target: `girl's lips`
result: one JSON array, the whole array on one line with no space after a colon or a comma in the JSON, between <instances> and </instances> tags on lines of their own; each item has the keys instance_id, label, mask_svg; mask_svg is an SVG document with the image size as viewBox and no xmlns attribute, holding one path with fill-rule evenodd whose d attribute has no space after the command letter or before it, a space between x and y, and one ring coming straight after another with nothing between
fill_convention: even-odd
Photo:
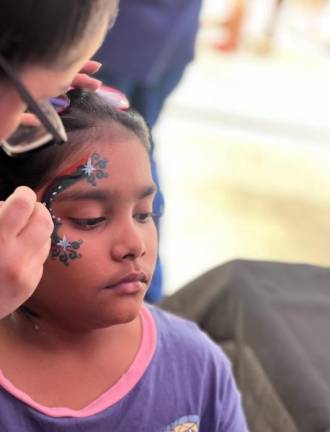
<instances>
[{"instance_id":1,"label":"girl's lips","mask_svg":"<svg viewBox=\"0 0 330 432\"><path fill-rule=\"evenodd\" d=\"M140 281L131 281L129 282L121 282L112 286L107 288L115 291L121 294L136 294L145 290L146 284Z\"/></svg>"},{"instance_id":2,"label":"girl's lips","mask_svg":"<svg viewBox=\"0 0 330 432\"><path fill-rule=\"evenodd\" d=\"M145 289L147 282L147 278L144 272L133 272L135 273L130 273L121 278L114 283L111 284L106 287L108 289L114 290L124 294L134 294L142 291Z\"/></svg>"}]
</instances>

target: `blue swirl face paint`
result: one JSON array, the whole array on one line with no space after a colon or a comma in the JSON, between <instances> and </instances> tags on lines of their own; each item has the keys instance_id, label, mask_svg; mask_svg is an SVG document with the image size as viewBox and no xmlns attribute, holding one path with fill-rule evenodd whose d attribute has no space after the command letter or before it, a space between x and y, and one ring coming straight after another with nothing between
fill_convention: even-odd
<instances>
[{"instance_id":1,"label":"blue swirl face paint","mask_svg":"<svg viewBox=\"0 0 330 432\"><path fill-rule=\"evenodd\" d=\"M65 234L62 239L58 240L54 245L52 241L51 253L51 257L54 259L58 258L65 266L69 266L69 260L73 260L79 258L81 258L81 254L77 251L80 247L83 241L81 240L70 242L67 240Z\"/></svg>"},{"instance_id":2,"label":"blue swirl face paint","mask_svg":"<svg viewBox=\"0 0 330 432\"><path fill-rule=\"evenodd\" d=\"M51 246L50 257L53 259L57 259L66 266L68 266L70 261L81 258L82 254L78 251L83 242L82 240L69 241L66 236L60 237L58 231L62 224L62 220L54 215L52 205L57 196L62 192L78 182L85 179L92 186L97 186L97 180L103 179L108 177L108 173L104 170L107 168L108 159L104 159L95 151L88 159L77 166L75 166L72 173L70 173L70 168L66 170L64 175L60 175L47 189L44 194L42 199L43 203L51 213L54 224L54 228L51 239Z\"/></svg>"},{"instance_id":3,"label":"blue swirl face paint","mask_svg":"<svg viewBox=\"0 0 330 432\"><path fill-rule=\"evenodd\" d=\"M98 153L94 152L91 157L87 160L86 164L79 168L77 169L81 169L87 179L87 180L91 185L96 186L96 179L100 180L101 179L108 177L108 174L104 171L107 165L108 160L104 159L101 159L100 155Z\"/></svg>"}]
</instances>

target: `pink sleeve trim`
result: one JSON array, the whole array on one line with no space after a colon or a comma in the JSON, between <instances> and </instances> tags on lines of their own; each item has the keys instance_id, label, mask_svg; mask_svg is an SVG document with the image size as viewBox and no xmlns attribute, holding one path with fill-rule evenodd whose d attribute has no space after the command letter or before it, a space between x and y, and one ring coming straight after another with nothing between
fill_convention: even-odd
<instances>
[{"instance_id":1,"label":"pink sleeve trim","mask_svg":"<svg viewBox=\"0 0 330 432\"><path fill-rule=\"evenodd\" d=\"M0 371L0 385L11 394L28 405L41 412L51 417L75 417L80 418L94 415L110 407L128 394L143 376L152 360L156 349L157 341L157 328L153 317L148 308L144 305L141 310L140 314L142 325L142 341L138 352L133 362L125 374L120 378L116 384L83 409L79 410L74 410L62 407L56 407L54 408L46 407L32 400L28 395L17 388L3 375L2 371Z\"/></svg>"}]
</instances>

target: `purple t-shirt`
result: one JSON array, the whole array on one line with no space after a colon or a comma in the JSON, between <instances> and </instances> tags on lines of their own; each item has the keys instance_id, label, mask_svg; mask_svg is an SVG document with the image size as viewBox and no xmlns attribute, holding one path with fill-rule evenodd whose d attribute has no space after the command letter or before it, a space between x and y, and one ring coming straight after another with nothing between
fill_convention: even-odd
<instances>
[{"instance_id":1,"label":"purple t-shirt","mask_svg":"<svg viewBox=\"0 0 330 432\"><path fill-rule=\"evenodd\" d=\"M134 361L128 370L115 385L83 409L74 410L63 407L51 408L40 405L16 387L0 372L0 432L109 432L113 431L120 432L174 432L178 431L197 432L246 432L247 428L241 406L240 396L234 381L229 362L218 346L211 341L196 325L167 313L155 307L143 306L141 313L143 335L141 345Z\"/></svg>"}]
</instances>

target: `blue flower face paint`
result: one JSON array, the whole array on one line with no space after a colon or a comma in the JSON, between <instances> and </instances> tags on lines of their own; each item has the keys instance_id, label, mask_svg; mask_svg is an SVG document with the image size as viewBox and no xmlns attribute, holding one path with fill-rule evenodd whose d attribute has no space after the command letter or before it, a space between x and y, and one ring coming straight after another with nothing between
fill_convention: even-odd
<instances>
[{"instance_id":1,"label":"blue flower face paint","mask_svg":"<svg viewBox=\"0 0 330 432\"><path fill-rule=\"evenodd\" d=\"M81 253L77 252L83 242L81 240L70 242L67 240L65 234L62 239L59 240L56 244L52 244L51 251L51 257L55 259L57 258L66 266L68 266L69 260L73 260L81 257Z\"/></svg>"},{"instance_id":2,"label":"blue flower face paint","mask_svg":"<svg viewBox=\"0 0 330 432\"><path fill-rule=\"evenodd\" d=\"M62 192L78 182L85 179L90 185L95 187L98 180L109 177L106 171L108 160L103 158L95 151L88 159L72 168L67 169L64 174L60 175L47 189L43 196L42 200L44 204L50 212L52 216L54 224L54 231L52 232L50 258L57 259L66 266L68 266L70 261L80 258L82 256L79 250L83 242L82 240L68 240L65 235L61 238L59 235L59 229L62 225L62 221L54 215L52 205L57 196Z\"/></svg>"}]
</instances>

